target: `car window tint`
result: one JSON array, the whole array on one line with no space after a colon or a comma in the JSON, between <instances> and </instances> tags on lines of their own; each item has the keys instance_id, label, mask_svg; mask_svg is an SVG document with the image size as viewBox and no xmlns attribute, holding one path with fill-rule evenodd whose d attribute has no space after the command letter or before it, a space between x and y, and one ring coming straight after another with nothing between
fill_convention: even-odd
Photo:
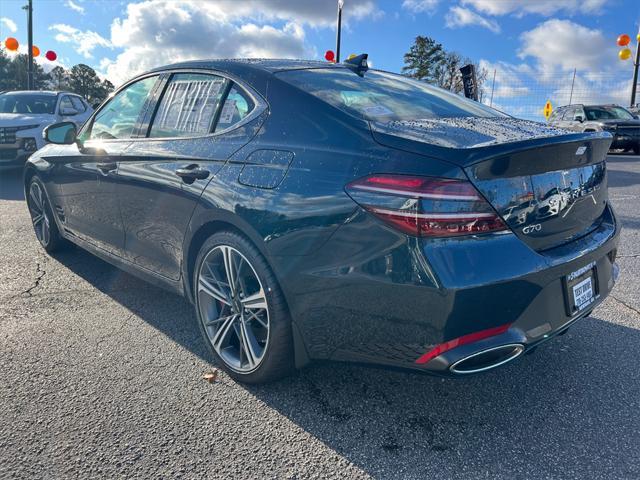
<instances>
[{"instance_id":1,"label":"car window tint","mask_svg":"<svg viewBox=\"0 0 640 480\"><path fill-rule=\"evenodd\" d=\"M71 96L70 99L73 106L77 111L81 113L86 111L86 107L83 102L79 97Z\"/></svg>"},{"instance_id":2,"label":"car window tint","mask_svg":"<svg viewBox=\"0 0 640 480\"><path fill-rule=\"evenodd\" d=\"M74 107L70 100L69 96L63 96L61 99L60 106L60 110L67 109L74 109Z\"/></svg>"},{"instance_id":3,"label":"car window tint","mask_svg":"<svg viewBox=\"0 0 640 480\"><path fill-rule=\"evenodd\" d=\"M420 81L400 75L369 70L362 78L347 68L327 68L307 69L283 71L278 74L282 79L332 105L348 113L364 119L378 122L407 121L426 119L465 117L506 117L502 113L482 104Z\"/></svg>"},{"instance_id":4,"label":"car window tint","mask_svg":"<svg viewBox=\"0 0 640 480\"><path fill-rule=\"evenodd\" d=\"M92 125L90 135L90 139L119 139L130 138L139 116L149 93L155 84L157 77L153 76L140 80L130 85L118 93L110 100L106 104L99 112L96 116Z\"/></svg>"},{"instance_id":5,"label":"car window tint","mask_svg":"<svg viewBox=\"0 0 640 480\"><path fill-rule=\"evenodd\" d=\"M254 109L255 104L249 95L240 88L234 84L230 90L221 111L216 127L216 131L224 130L231 127L245 118Z\"/></svg>"},{"instance_id":6,"label":"car window tint","mask_svg":"<svg viewBox=\"0 0 640 480\"><path fill-rule=\"evenodd\" d=\"M218 76L202 74L176 74L172 78L166 89L154 118L150 133L150 137L175 137L200 135L210 133L216 109L223 91L226 80Z\"/></svg>"}]
</instances>

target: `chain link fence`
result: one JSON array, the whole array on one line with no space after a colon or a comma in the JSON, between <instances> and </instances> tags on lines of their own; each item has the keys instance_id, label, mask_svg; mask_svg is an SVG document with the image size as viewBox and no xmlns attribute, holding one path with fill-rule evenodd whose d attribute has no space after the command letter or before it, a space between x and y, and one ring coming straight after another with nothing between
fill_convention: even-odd
<instances>
[{"instance_id":1,"label":"chain link fence","mask_svg":"<svg viewBox=\"0 0 640 480\"><path fill-rule=\"evenodd\" d=\"M516 68L486 68L487 76L480 92L480 101L515 117L538 121L546 121L542 110L548 100L554 108L569 104L617 104L628 107L630 103L632 83L632 71L628 72L628 78L619 72L591 73L574 70L566 72L535 72L525 66Z\"/></svg>"}]
</instances>

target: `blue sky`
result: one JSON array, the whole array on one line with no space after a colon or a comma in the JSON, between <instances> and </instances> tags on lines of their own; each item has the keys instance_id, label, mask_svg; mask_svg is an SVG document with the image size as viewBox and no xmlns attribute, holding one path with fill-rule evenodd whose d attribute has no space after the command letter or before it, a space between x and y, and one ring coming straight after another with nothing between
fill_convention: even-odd
<instances>
[{"instance_id":1,"label":"blue sky","mask_svg":"<svg viewBox=\"0 0 640 480\"><path fill-rule=\"evenodd\" d=\"M616 37L623 32L635 37L640 16L640 0L345 0L342 50L345 54L368 52L375 67L400 72L403 57L416 35L430 35L446 47L483 64L491 76L496 68L496 87L494 105L510 111L523 104L541 102L535 95L562 103L568 102L566 83L571 84L573 69L577 68L576 92L602 96L602 100L627 101L632 64L617 59ZM325 50L335 48L335 0L236 0L184 1L148 0L144 1L34 0L34 42L43 52L50 49L59 53L59 63L69 67L80 62L89 64L116 84L150 67L183 59L237 56L257 56L322 58ZM21 8L25 0L3 0L0 4L0 37L14 36L22 43L26 43L26 14ZM533 116L532 106L515 114ZM489 77L485 90L491 86Z\"/></svg>"}]
</instances>

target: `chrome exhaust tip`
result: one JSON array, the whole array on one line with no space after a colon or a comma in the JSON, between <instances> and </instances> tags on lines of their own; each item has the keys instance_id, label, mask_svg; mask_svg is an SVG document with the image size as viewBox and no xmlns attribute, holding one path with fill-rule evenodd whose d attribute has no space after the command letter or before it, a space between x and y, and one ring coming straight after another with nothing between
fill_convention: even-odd
<instances>
[{"instance_id":1,"label":"chrome exhaust tip","mask_svg":"<svg viewBox=\"0 0 640 480\"><path fill-rule=\"evenodd\" d=\"M483 350L467 356L453 363L449 368L452 373L457 374L469 374L483 372L505 364L520 356L524 351L524 346L521 344L507 344Z\"/></svg>"}]
</instances>

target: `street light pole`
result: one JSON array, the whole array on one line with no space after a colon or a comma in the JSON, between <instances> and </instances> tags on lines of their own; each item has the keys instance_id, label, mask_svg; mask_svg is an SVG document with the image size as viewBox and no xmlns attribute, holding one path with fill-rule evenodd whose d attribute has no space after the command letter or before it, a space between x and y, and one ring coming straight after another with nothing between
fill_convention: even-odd
<instances>
[{"instance_id":1,"label":"street light pole","mask_svg":"<svg viewBox=\"0 0 640 480\"><path fill-rule=\"evenodd\" d=\"M636 93L638 81L638 73L640 62L640 30L637 37L636 53L634 67L634 72L632 85L631 100L630 106L633 107L636 102Z\"/></svg>"},{"instance_id":2,"label":"street light pole","mask_svg":"<svg viewBox=\"0 0 640 480\"><path fill-rule=\"evenodd\" d=\"M24 7L27 11L28 33L28 58L27 81L27 90L34 90L34 79L33 50L33 18L32 20L33 13L32 0L28 0L28 4Z\"/></svg>"},{"instance_id":3,"label":"street light pole","mask_svg":"<svg viewBox=\"0 0 640 480\"><path fill-rule=\"evenodd\" d=\"M338 0L337 24L336 50L336 57L335 62L338 63L340 62L340 55L341 33L341 27L342 11L344 4L344 0Z\"/></svg>"}]
</instances>

